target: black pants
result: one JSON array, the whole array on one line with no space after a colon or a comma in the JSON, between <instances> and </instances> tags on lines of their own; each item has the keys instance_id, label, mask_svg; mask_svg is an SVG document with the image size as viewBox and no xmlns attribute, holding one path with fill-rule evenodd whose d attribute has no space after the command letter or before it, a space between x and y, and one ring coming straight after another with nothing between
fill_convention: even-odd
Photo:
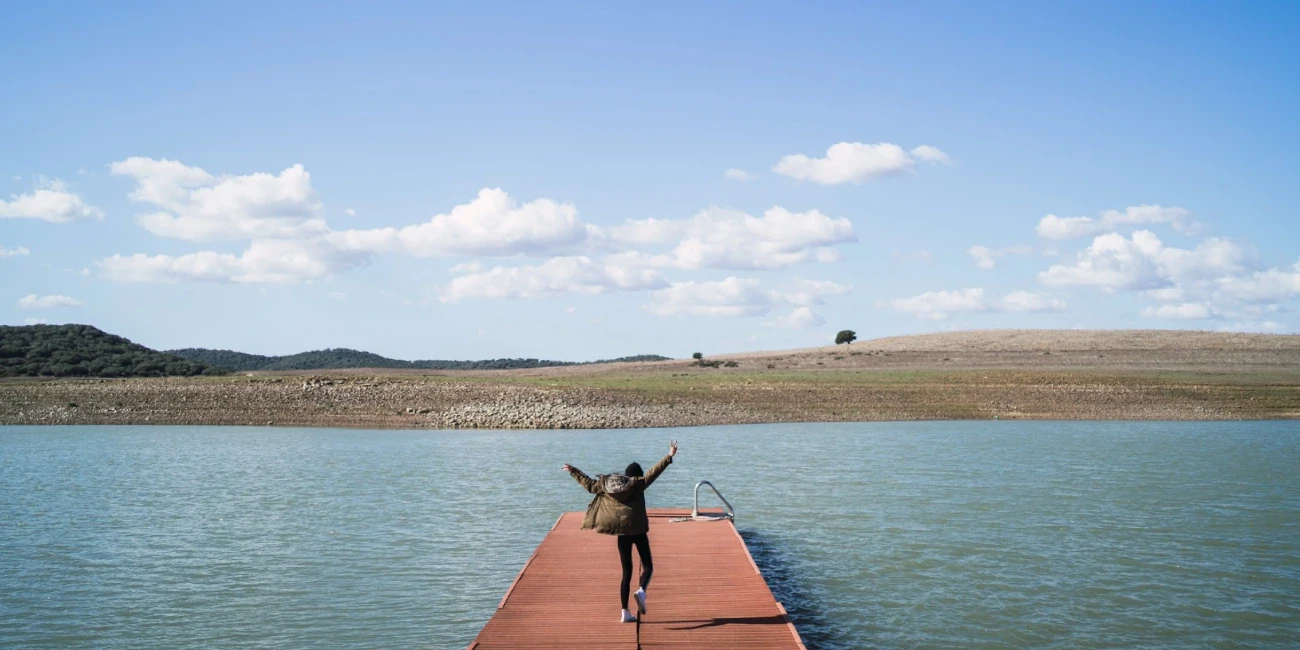
<instances>
[{"instance_id":1,"label":"black pants","mask_svg":"<svg viewBox=\"0 0 1300 650\"><path fill-rule=\"evenodd\" d=\"M636 535L619 535L617 539L618 549L622 566L622 575L620 589L620 596L623 609L628 609L629 594L632 569L632 562L631 551L634 544L637 548L641 565L640 585L643 590L648 586L653 572L653 565L648 537L645 533Z\"/></svg>"}]
</instances>

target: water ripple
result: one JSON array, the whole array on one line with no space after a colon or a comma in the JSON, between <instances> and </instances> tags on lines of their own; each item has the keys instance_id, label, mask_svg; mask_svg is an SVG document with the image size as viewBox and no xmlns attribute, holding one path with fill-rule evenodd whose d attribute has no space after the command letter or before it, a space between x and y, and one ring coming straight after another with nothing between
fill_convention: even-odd
<instances>
[{"instance_id":1,"label":"water ripple","mask_svg":"<svg viewBox=\"0 0 1300 650\"><path fill-rule=\"evenodd\" d=\"M648 496L651 506L686 506L694 480L711 479L739 509L739 527L770 584L812 649L937 648L1286 647L1300 635L1300 439L1294 423L1151 423L953 422L789 425L629 431L430 432L164 427L0 428L0 647L200 648L213 647L464 647L492 613L500 596L561 511L585 507L585 496L558 468L565 461L594 472L659 458L669 437L682 439L683 453Z\"/></svg>"}]
</instances>

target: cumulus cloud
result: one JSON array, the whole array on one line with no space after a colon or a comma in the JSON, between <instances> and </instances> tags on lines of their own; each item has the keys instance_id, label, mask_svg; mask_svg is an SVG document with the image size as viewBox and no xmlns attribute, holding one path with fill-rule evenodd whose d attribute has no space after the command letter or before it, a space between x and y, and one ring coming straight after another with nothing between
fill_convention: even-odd
<instances>
[{"instance_id":1,"label":"cumulus cloud","mask_svg":"<svg viewBox=\"0 0 1300 650\"><path fill-rule=\"evenodd\" d=\"M666 286L661 270L736 269L778 269L802 262L831 262L840 259L835 246L857 240L849 220L831 218L815 210L794 213L777 205L758 217L714 207L683 220L643 219L604 229L583 222L573 204L542 198L521 202L498 188L483 188L473 200L420 223L397 227L333 230L323 218L324 209L307 172L297 164L277 174L216 175L178 161L136 157L113 163L112 172L136 180L129 198L158 208L137 217L140 224L155 235L192 241L247 241L243 254L210 250L178 255L115 255L98 263L107 278L125 281L290 282L321 279L366 263L376 254L424 256L531 256L555 258L541 265L484 269L480 266L455 267L444 300L473 296L524 296ZM586 256L595 253L608 255L599 263Z\"/></svg>"},{"instance_id":2,"label":"cumulus cloud","mask_svg":"<svg viewBox=\"0 0 1300 650\"><path fill-rule=\"evenodd\" d=\"M747 182L756 178L756 176L743 170L736 168L730 168L725 171L724 174L726 178L743 182Z\"/></svg>"},{"instance_id":3,"label":"cumulus cloud","mask_svg":"<svg viewBox=\"0 0 1300 650\"><path fill-rule=\"evenodd\" d=\"M65 183L57 179L48 180L43 178L38 181L37 189L25 194L13 194L8 201L0 199L0 218L25 218L38 219L54 223L62 223L77 220L102 219L104 215L99 209L85 203L80 196L69 191Z\"/></svg>"},{"instance_id":4,"label":"cumulus cloud","mask_svg":"<svg viewBox=\"0 0 1300 650\"><path fill-rule=\"evenodd\" d=\"M1029 313L1063 311L1067 306L1064 301L1033 292L1021 291L1012 292L997 300L989 299L982 288L971 288L957 291L936 291L923 293L912 297L892 300L884 305L897 311L912 314L923 320L942 320L954 313L1012 312Z\"/></svg>"},{"instance_id":5,"label":"cumulus cloud","mask_svg":"<svg viewBox=\"0 0 1300 650\"><path fill-rule=\"evenodd\" d=\"M926 292L912 297L891 300L887 303L889 307L897 311L914 314L919 318L930 320L943 320L952 312L977 312L986 310L986 302L983 289L973 288L960 291L940 291Z\"/></svg>"},{"instance_id":6,"label":"cumulus cloud","mask_svg":"<svg viewBox=\"0 0 1300 650\"><path fill-rule=\"evenodd\" d=\"M0 259L15 257L27 256L31 253L26 247L20 246L16 248L10 249L0 246Z\"/></svg>"},{"instance_id":7,"label":"cumulus cloud","mask_svg":"<svg viewBox=\"0 0 1300 650\"><path fill-rule=\"evenodd\" d=\"M74 306L79 306L83 304L80 301L63 295L55 295L39 296L36 294L30 294L18 300L17 305L20 309L45 309L57 307Z\"/></svg>"},{"instance_id":8,"label":"cumulus cloud","mask_svg":"<svg viewBox=\"0 0 1300 650\"><path fill-rule=\"evenodd\" d=\"M442 292L441 301L454 302L467 298L535 298L572 293L597 294L618 291L652 289L667 286L666 282L657 270L628 268L613 264L602 264L584 256L554 258L535 266L504 267L498 266L486 271L467 265L459 265L452 270L464 273L449 282Z\"/></svg>"},{"instance_id":9,"label":"cumulus cloud","mask_svg":"<svg viewBox=\"0 0 1300 650\"><path fill-rule=\"evenodd\" d=\"M1263 303L1273 302L1300 296L1300 261L1288 269L1270 269L1239 276L1218 278L1214 294L1216 299L1230 302Z\"/></svg>"},{"instance_id":10,"label":"cumulus cloud","mask_svg":"<svg viewBox=\"0 0 1300 650\"><path fill-rule=\"evenodd\" d=\"M820 317L810 310L812 306L823 304L825 297L849 293L851 287L827 281L797 281L772 289L765 289L759 279L730 277L724 280L700 282L693 281L677 282L666 288L654 292L652 301L644 307L647 311L664 316L681 315L723 317L765 316L777 307L790 305L809 308L807 312L801 312L798 322L808 324Z\"/></svg>"},{"instance_id":11,"label":"cumulus cloud","mask_svg":"<svg viewBox=\"0 0 1300 650\"><path fill-rule=\"evenodd\" d=\"M922 145L908 151L896 144L886 143L867 144L858 142L840 142L829 147L824 158L812 158L803 154L787 155L780 159L772 169L774 173L801 180L809 180L820 184L831 185L846 183L858 184L885 175L912 171L918 162L933 164L952 164L949 155L929 145Z\"/></svg>"},{"instance_id":12,"label":"cumulus cloud","mask_svg":"<svg viewBox=\"0 0 1300 650\"><path fill-rule=\"evenodd\" d=\"M320 216L322 205L311 185L310 176L300 164L289 167L279 174L257 173L239 176L215 176L198 167L191 167L177 161L135 157L111 164L111 173L135 178L136 186L129 196L133 201L152 204L161 210L139 215L136 220L148 231L159 236L194 241L208 241L277 238L292 238L325 233L328 229Z\"/></svg>"},{"instance_id":13,"label":"cumulus cloud","mask_svg":"<svg viewBox=\"0 0 1300 650\"><path fill-rule=\"evenodd\" d=\"M1247 252L1235 243L1217 238L1205 239L1191 250L1165 246L1154 233L1141 229L1128 238L1115 232L1096 237L1091 245L1079 253L1074 265L1054 265L1038 275L1039 282L1049 286L1094 286L1108 290L1133 289L1158 289L1175 285L1180 282L1234 275L1244 270L1247 262Z\"/></svg>"},{"instance_id":14,"label":"cumulus cloud","mask_svg":"<svg viewBox=\"0 0 1300 650\"><path fill-rule=\"evenodd\" d=\"M581 221L574 205L543 198L521 204L499 188L483 188L472 202L454 207L449 213L436 215L427 222L410 226L338 231L330 234L330 241L344 249L376 253L397 252L417 256L475 255L501 256L516 255L542 255L571 251L585 242L594 229Z\"/></svg>"},{"instance_id":15,"label":"cumulus cloud","mask_svg":"<svg viewBox=\"0 0 1300 650\"><path fill-rule=\"evenodd\" d=\"M772 270L810 261L831 262L839 259L839 252L832 247L858 241L852 225L847 219L829 217L816 210L793 212L776 205L758 218L739 211L710 207L685 220L665 220L657 219L631 220L608 230L610 241L627 246L639 246L676 243L668 253L654 254L633 251L616 256L622 264L677 269Z\"/></svg>"},{"instance_id":16,"label":"cumulus cloud","mask_svg":"<svg viewBox=\"0 0 1300 650\"><path fill-rule=\"evenodd\" d=\"M1146 224L1169 223L1176 232L1193 235L1200 227L1189 219L1190 213L1185 209L1178 207L1164 207L1152 204L1127 207L1124 211L1106 210L1097 217L1060 217L1050 214L1043 217L1035 230L1039 236L1050 239L1064 239L1099 234L1125 226Z\"/></svg>"},{"instance_id":17,"label":"cumulus cloud","mask_svg":"<svg viewBox=\"0 0 1300 650\"><path fill-rule=\"evenodd\" d=\"M968 248L968 253L975 261L977 267L983 269L991 269L996 267L998 258L1008 255L1027 255L1033 252L1031 248L1024 246L1017 246L1007 247L1000 249L994 249L981 245L976 245Z\"/></svg>"},{"instance_id":18,"label":"cumulus cloud","mask_svg":"<svg viewBox=\"0 0 1300 650\"><path fill-rule=\"evenodd\" d=\"M333 231L324 220L322 204L305 169L297 164L277 174L260 173L218 176L177 161L137 157L113 163L111 172L136 179L129 198L159 208L138 217L139 224L156 235L193 241L249 241L242 255L207 250L184 255L116 255L100 262L109 278L133 281L289 282L322 278L366 263L372 254L397 253L419 256L557 254L583 245L598 230L581 222L573 205L542 198L521 204L500 189L484 188L473 201L411 226Z\"/></svg>"},{"instance_id":19,"label":"cumulus cloud","mask_svg":"<svg viewBox=\"0 0 1300 650\"><path fill-rule=\"evenodd\" d=\"M282 239L254 240L241 255L204 251L177 256L136 254L131 256L115 255L98 263L108 279L125 282L209 282L232 283L288 283L325 278L334 274L366 263L368 257L352 252L337 250L317 240L298 241Z\"/></svg>"}]
</instances>

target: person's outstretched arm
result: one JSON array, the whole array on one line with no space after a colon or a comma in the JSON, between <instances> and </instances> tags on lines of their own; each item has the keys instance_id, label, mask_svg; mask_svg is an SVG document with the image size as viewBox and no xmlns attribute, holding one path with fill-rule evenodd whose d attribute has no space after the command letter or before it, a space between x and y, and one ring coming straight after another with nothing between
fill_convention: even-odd
<instances>
[{"instance_id":1,"label":"person's outstretched arm","mask_svg":"<svg viewBox=\"0 0 1300 650\"><path fill-rule=\"evenodd\" d=\"M594 494L598 492L599 481L588 476L580 470L568 464L564 464L562 469L567 472L581 485L589 492Z\"/></svg>"},{"instance_id":2,"label":"person's outstretched arm","mask_svg":"<svg viewBox=\"0 0 1300 650\"><path fill-rule=\"evenodd\" d=\"M670 439L670 449L668 454L651 468L645 475L643 488L648 488L658 477L672 462L678 448L677 441Z\"/></svg>"}]
</instances>

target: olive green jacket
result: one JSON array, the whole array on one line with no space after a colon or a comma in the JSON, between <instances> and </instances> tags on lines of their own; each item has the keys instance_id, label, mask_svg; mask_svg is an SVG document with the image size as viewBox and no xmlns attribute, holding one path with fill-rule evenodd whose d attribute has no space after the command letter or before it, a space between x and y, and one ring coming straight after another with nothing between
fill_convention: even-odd
<instances>
[{"instance_id":1,"label":"olive green jacket","mask_svg":"<svg viewBox=\"0 0 1300 650\"><path fill-rule=\"evenodd\" d=\"M586 512L582 529L594 529L600 533L615 535L636 535L648 532L649 525L644 496L644 492L672 462L672 456L665 456L642 477L630 477L619 474L590 477L574 467L570 474L589 492L595 495Z\"/></svg>"}]
</instances>

